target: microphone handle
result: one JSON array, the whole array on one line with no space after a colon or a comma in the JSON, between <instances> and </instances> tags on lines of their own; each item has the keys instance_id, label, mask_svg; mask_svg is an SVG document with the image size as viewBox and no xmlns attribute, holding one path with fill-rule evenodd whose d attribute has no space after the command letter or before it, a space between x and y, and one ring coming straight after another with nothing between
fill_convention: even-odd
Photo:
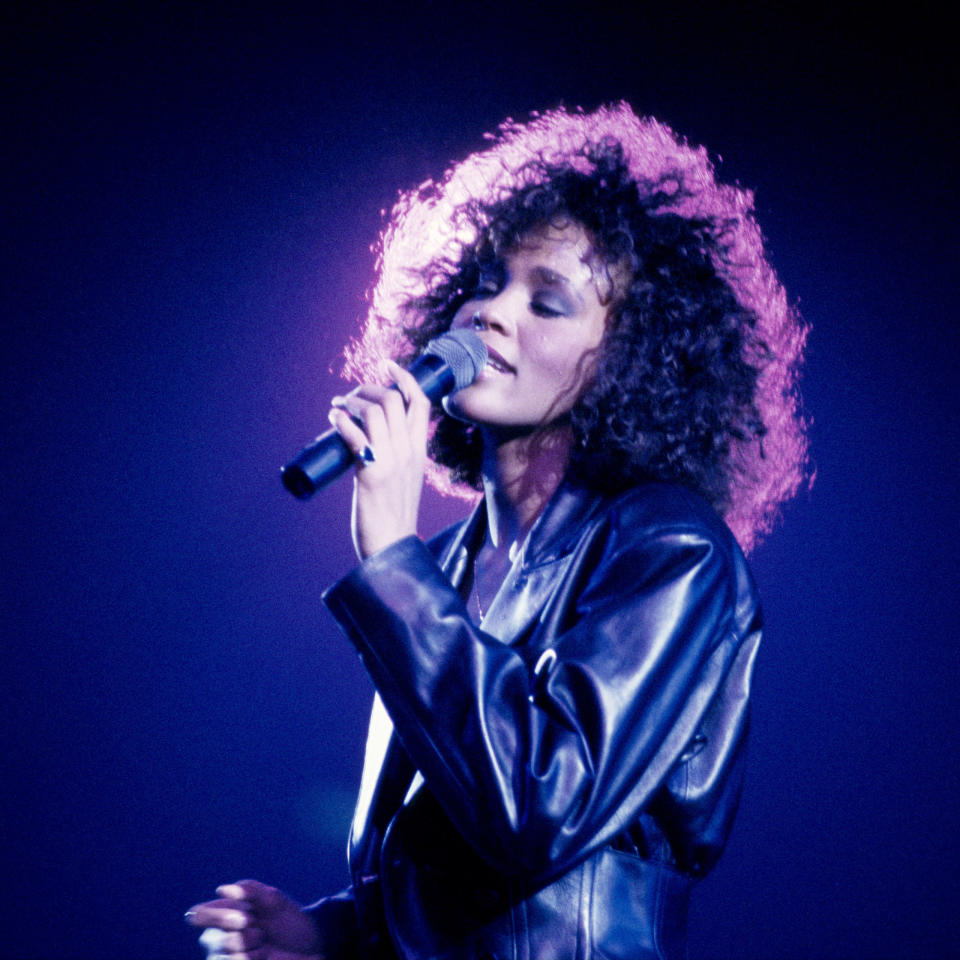
<instances>
[{"instance_id":1,"label":"microphone handle","mask_svg":"<svg viewBox=\"0 0 960 960\"><path fill-rule=\"evenodd\" d=\"M299 499L307 499L331 483L349 469L355 461L354 454L335 429L331 429L318 437L282 468L281 481L287 490ZM440 356L433 354L423 354L408 369L432 403L454 390L455 376L449 364Z\"/></svg>"}]
</instances>

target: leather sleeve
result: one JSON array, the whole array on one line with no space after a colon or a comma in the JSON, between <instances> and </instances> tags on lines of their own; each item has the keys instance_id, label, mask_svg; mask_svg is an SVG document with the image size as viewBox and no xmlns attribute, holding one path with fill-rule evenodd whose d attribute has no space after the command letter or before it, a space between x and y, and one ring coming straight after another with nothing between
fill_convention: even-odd
<instances>
[{"instance_id":1,"label":"leather sleeve","mask_svg":"<svg viewBox=\"0 0 960 960\"><path fill-rule=\"evenodd\" d=\"M310 917L317 929L321 956L326 960L345 960L362 955L360 948L361 939L358 927L356 911L351 888L326 898L302 909Z\"/></svg>"},{"instance_id":2,"label":"leather sleeve","mask_svg":"<svg viewBox=\"0 0 960 960\"><path fill-rule=\"evenodd\" d=\"M414 763L451 820L480 855L496 869L527 877L554 878L628 826L663 783L693 737L739 646L736 579L730 545L697 519L636 528L628 512L614 512L578 544L554 595L525 642L508 646L480 631L425 544L410 537L369 558L325 595L325 602L358 650Z\"/></svg>"}]
</instances>

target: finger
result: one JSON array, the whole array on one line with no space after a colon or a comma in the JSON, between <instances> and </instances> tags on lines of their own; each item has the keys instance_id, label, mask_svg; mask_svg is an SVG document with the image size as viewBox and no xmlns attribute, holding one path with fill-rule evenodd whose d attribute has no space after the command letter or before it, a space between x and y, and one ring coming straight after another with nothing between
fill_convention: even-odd
<instances>
[{"instance_id":1,"label":"finger","mask_svg":"<svg viewBox=\"0 0 960 960\"><path fill-rule=\"evenodd\" d=\"M382 442L386 429L386 416L383 406L377 401L354 393L345 398L334 398L332 405L333 409L345 412L353 422L356 427L363 431L372 442L375 434Z\"/></svg>"},{"instance_id":2,"label":"finger","mask_svg":"<svg viewBox=\"0 0 960 960\"><path fill-rule=\"evenodd\" d=\"M343 409L332 409L328 417L331 424L338 432L347 446L356 458L365 462L372 462L369 456L364 456L365 450L372 449L369 439L364 429L359 426Z\"/></svg>"},{"instance_id":3,"label":"finger","mask_svg":"<svg viewBox=\"0 0 960 960\"><path fill-rule=\"evenodd\" d=\"M394 380L395 388L403 397L405 409L409 412L413 408L423 407L429 410L430 402L424 393L419 383L411 373L393 361L387 361L387 367Z\"/></svg>"},{"instance_id":4,"label":"finger","mask_svg":"<svg viewBox=\"0 0 960 960\"><path fill-rule=\"evenodd\" d=\"M381 444L392 434L406 429L406 415L407 409L404 395L400 390L376 385L364 384L335 406L345 409L353 418L359 421L373 444Z\"/></svg>"},{"instance_id":5,"label":"finger","mask_svg":"<svg viewBox=\"0 0 960 960\"><path fill-rule=\"evenodd\" d=\"M363 390L359 403L367 402L372 406L360 408L366 431L375 449L379 449L386 441L402 460L406 460L421 448L425 448L425 440L431 408L430 402L413 376L394 363L391 368L396 371L398 384L389 388L376 387Z\"/></svg>"},{"instance_id":6,"label":"finger","mask_svg":"<svg viewBox=\"0 0 960 960\"><path fill-rule=\"evenodd\" d=\"M245 902L232 900L224 900L200 904L188 910L185 916L186 921L195 927L214 928L227 931L244 929L249 924L249 907Z\"/></svg>"},{"instance_id":7,"label":"finger","mask_svg":"<svg viewBox=\"0 0 960 960\"><path fill-rule=\"evenodd\" d=\"M416 383L415 379L405 370L393 361L388 360L386 364L387 369L393 380L392 390L400 394L403 400L405 409L409 408L409 406L414 396L414 389L411 382Z\"/></svg>"},{"instance_id":8,"label":"finger","mask_svg":"<svg viewBox=\"0 0 960 960\"><path fill-rule=\"evenodd\" d=\"M427 434L432 406L431 402L413 376L397 364L391 362L390 369L396 378L397 390L401 391L405 399L405 418L406 436L412 452L418 453L425 451Z\"/></svg>"},{"instance_id":9,"label":"finger","mask_svg":"<svg viewBox=\"0 0 960 960\"><path fill-rule=\"evenodd\" d=\"M237 883L220 885L216 889L216 893L222 897L230 899L241 900L247 900L248 896L245 888L242 884L251 884L256 881L243 881Z\"/></svg>"},{"instance_id":10,"label":"finger","mask_svg":"<svg viewBox=\"0 0 960 960\"><path fill-rule=\"evenodd\" d=\"M240 890L251 911L261 916L270 915L287 906L293 902L286 895L276 888L251 879L245 879L233 884L224 885L216 891L222 895L227 890Z\"/></svg>"},{"instance_id":11,"label":"finger","mask_svg":"<svg viewBox=\"0 0 960 960\"><path fill-rule=\"evenodd\" d=\"M208 952L208 959L225 953L224 941L225 933L219 929L209 928L203 932L199 938L200 945Z\"/></svg>"},{"instance_id":12,"label":"finger","mask_svg":"<svg viewBox=\"0 0 960 960\"><path fill-rule=\"evenodd\" d=\"M398 401L403 405L403 395L397 388L367 383L358 386L348 394L343 396L335 396L331 401L332 406L345 409L354 417L361 419L364 411L368 405L385 406L390 403Z\"/></svg>"},{"instance_id":13,"label":"finger","mask_svg":"<svg viewBox=\"0 0 960 960\"><path fill-rule=\"evenodd\" d=\"M222 931L218 930L212 931L220 936L216 939L216 945L219 952L234 954L248 952L262 945L265 940L265 934L259 927L253 926L241 931Z\"/></svg>"}]
</instances>

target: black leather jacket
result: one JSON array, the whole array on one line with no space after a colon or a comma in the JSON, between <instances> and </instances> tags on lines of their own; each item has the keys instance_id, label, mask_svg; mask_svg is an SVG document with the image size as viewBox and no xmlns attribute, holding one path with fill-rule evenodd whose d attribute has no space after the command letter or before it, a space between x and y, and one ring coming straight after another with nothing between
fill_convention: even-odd
<instances>
[{"instance_id":1,"label":"black leather jacket","mask_svg":"<svg viewBox=\"0 0 960 960\"><path fill-rule=\"evenodd\" d=\"M483 509L429 545L410 537L368 559L327 593L324 600L359 653L378 690L349 848L352 888L311 908L328 957L632 959L683 957L688 889L720 856L737 804L751 673L761 632L757 600L746 563L731 534L705 502L681 488L651 483L609 500L564 484L549 502L478 630L459 591L468 582L471 558L486 532Z\"/></svg>"}]
</instances>

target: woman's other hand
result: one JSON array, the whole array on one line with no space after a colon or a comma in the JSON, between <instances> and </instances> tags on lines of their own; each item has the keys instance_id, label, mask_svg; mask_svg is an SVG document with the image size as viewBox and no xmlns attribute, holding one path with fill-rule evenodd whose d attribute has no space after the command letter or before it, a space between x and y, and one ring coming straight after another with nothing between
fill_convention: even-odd
<instances>
[{"instance_id":1,"label":"woman's other hand","mask_svg":"<svg viewBox=\"0 0 960 960\"><path fill-rule=\"evenodd\" d=\"M352 520L354 542L359 558L363 559L410 535L416 535L419 506L423 485L430 403L412 375L394 363L389 363L388 368L397 388L363 384L346 397L335 398L330 421L356 456L358 464L355 481Z\"/></svg>"},{"instance_id":2,"label":"woman's other hand","mask_svg":"<svg viewBox=\"0 0 960 960\"><path fill-rule=\"evenodd\" d=\"M231 960L323 960L318 950L317 931L310 917L303 913L299 905L280 891L254 880L244 880L218 887L216 892L222 898L193 906L186 914L186 922L204 930L199 940L207 951L208 960L227 958Z\"/></svg>"}]
</instances>

